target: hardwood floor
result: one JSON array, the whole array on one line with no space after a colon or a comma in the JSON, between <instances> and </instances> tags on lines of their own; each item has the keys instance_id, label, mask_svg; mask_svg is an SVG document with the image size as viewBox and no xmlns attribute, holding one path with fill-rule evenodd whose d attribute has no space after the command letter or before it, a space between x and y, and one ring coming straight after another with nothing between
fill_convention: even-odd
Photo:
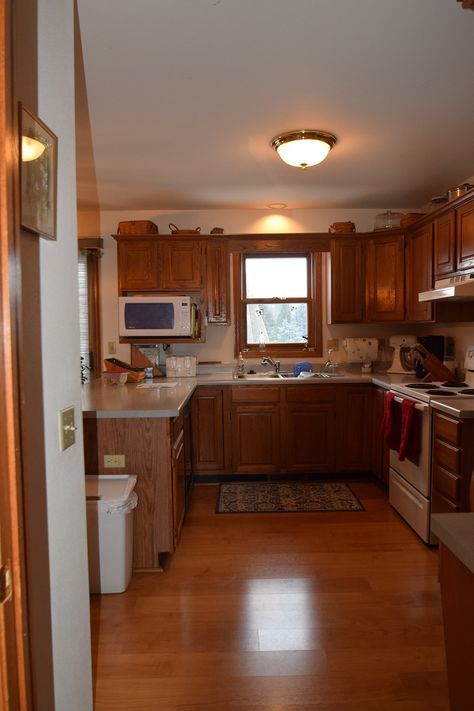
<instances>
[{"instance_id":1,"label":"hardwood floor","mask_svg":"<svg viewBox=\"0 0 474 711\"><path fill-rule=\"evenodd\" d=\"M217 486L195 486L192 503L182 533L181 542L165 573L136 573L126 594L91 596L96 710L180 711L448 711L448 699L436 551L425 546L389 506L385 494L375 482L351 482L351 486L365 506L366 512L285 514L214 515Z\"/></svg>"}]
</instances>

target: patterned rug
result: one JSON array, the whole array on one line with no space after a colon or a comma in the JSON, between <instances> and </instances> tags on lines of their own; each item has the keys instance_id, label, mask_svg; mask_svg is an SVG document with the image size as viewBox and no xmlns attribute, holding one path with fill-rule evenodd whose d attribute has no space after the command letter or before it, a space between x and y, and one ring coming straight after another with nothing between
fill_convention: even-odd
<instances>
[{"instance_id":1,"label":"patterned rug","mask_svg":"<svg viewBox=\"0 0 474 711\"><path fill-rule=\"evenodd\" d=\"M216 508L216 513L262 513L295 512L365 511L359 500L351 490L348 485L342 482L235 482L220 485Z\"/></svg>"}]
</instances>

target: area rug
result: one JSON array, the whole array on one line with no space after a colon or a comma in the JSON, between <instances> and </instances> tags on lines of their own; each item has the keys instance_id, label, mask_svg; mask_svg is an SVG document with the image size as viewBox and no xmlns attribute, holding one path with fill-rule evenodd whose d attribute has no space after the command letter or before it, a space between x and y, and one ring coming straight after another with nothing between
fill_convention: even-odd
<instances>
[{"instance_id":1,"label":"area rug","mask_svg":"<svg viewBox=\"0 0 474 711\"><path fill-rule=\"evenodd\" d=\"M216 507L216 513L267 513L290 512L307 512L364 511L364 507L348 485L343 482L237 482L221 484Z\"/></svg>"}]
</instances>

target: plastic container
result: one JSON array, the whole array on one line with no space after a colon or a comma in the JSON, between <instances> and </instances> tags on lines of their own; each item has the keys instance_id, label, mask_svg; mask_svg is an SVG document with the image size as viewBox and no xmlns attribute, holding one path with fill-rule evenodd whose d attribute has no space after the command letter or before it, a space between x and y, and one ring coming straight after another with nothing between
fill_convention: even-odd
<instances>
[{"instance_id":1,"label":"plastic container","mask_svg":"<svg viewBox=\"0 0 474 711\"><path fill-rule=\"evenodd\" d=\"M86 476L86 496L90 593L121 593L127 589L132 573L133 535L133 510L137 505L137 495L133 490L137 481L137 476L121 475L103 475L99 476Z\"/></svg>"},{"instance_id":2,"label":"plastic container","mask_svg":"<svg viewBox=\"0 0 474 711\"><path fill-rule=\"evenodd\" d=\"M106 385L111 386L122 386L126 384L128 377L128 372L111 372L105 371L102 373L102 377Z\"/></svg>"}]
</instances>

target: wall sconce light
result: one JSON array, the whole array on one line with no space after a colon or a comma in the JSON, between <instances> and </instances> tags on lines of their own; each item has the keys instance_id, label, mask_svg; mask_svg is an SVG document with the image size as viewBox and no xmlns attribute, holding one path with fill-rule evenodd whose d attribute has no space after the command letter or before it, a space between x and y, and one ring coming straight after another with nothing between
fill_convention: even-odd
<instances>
[{"instance_id":1,"label":"wall sconce light","mask_svg":"<svg viewBox=\"0 0 474 711\"><path fill-rule=\"evenodd\" d=\"M42 142L36 139L22 135L22 139L21 154L21 158L22 162L29 162L38 159L43 153L46 147Z\"/></svg>"},{"instance_id":2,"label":"wall sconce light","mask_svg":"<svg viewBox=\"0 0 474 711\"><path fill-rule=\"evenodd\" d=\"M323 161L337 141L336 137L332 134L324 131L305 129L291 131L281 134L273 138L270 145L275 149L282 160L292 166L304 169L308 167L313 166Z\"/></svg>"}]
</instances>

